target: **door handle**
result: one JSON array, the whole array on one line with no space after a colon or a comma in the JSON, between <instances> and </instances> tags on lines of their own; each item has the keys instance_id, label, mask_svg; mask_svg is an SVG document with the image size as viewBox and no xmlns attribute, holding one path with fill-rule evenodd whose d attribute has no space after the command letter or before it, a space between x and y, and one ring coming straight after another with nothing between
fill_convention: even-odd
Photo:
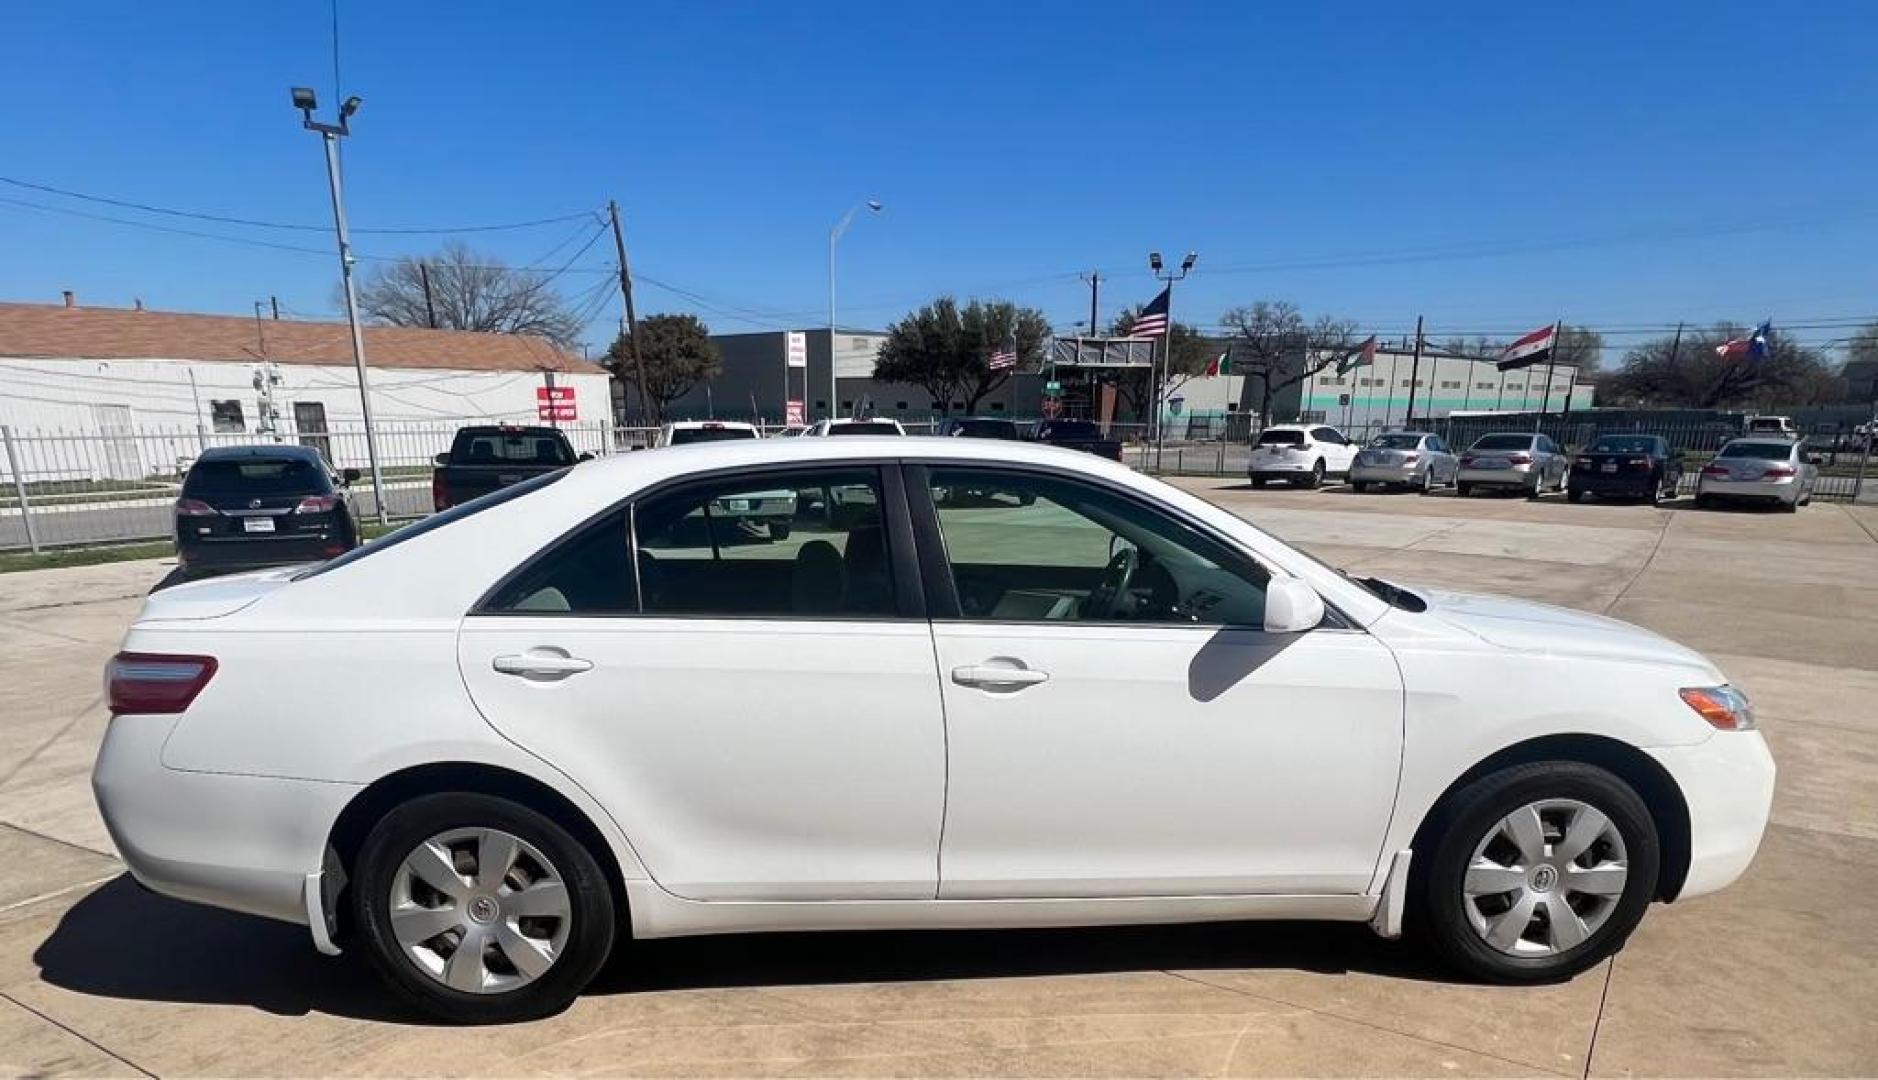
<instances>
[{"instance_id":1,"label":"door handle","mask_svg":"<svg viewBox=\"0 0 1878 1080\"><path fill-rule=\"evenodd\" d=\"M1049 673L1025 668L993 665L968 665L952 668L951 677L956 684L988 688L1019 688L1043 683L1049 679Z\"/></svg>"},{"instance_id":2,"label":"door handle","mask_svg":"<svg viewBox=\"0 0 1878 1080\"><path fill-rule=\"evenodd\" d=\"M573 657L559 651L538 650L523 654L498 655L493 659L492 666L497 672L525 677L548 678L559 678L591 670L594 666L593 662L585 659Z\"/></svg>"}]
</instances>

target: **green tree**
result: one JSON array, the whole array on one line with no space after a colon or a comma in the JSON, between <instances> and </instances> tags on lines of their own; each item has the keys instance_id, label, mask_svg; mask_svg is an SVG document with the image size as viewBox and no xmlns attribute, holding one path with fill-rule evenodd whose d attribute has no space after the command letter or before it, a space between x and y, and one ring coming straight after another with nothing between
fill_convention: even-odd
<instances>
[{"instance_id":1,"label":"green tree","mask_svg":"<svg viewBox=\"0 0 1878 1080\"><path fill-rule=\"evenodd\" d=\"M1821 353L1774 332L1765 357L1720 356L1716 349L1728 340L1747 336L1752 330L1726 323L1702 329L1685 330L1679 343L1670 335L1644 342L1626 353L1621 367L1604 378L1600 385L1608 404L1716 409L1828 404L1843 397L1843 384L1834 374Z\"/></svg>"},{"instance_id":2,"label":"green tree","mask_svg":"<svg viewBox=\"0 0 1878 1080\"><path fill-rule=\"evenodd\" d=\"M706 325L692 314L654 314L638 320L637 349L645 370L646 393L650 400L639 402L641 413L651 424L663 423L668 406L704 381L722 373L721 357ZM631 394L637 394L639 383L634 366L631 334L620 334L601 361Z\"/></svg>"},{"instance_id":3,"label":"green tree","mask_svg":"<svg viewBox=\"0 0 1878 1080\"><path fill-rule=\"evenodd\" d=\"M1207 365L1219 354L1194 326L1171 320L1167 343L1155 343L1156 363L1160 362L1160 349L1167 349L1166 387L1161 394L1164 401L1190 379L1203 373ZM1117 381L1117 387L1133 415L1144 422L1152 408L1150 399L1155 371L1151 369L1136 369ZM1111 337L1127 337L1140 315L1142 305L1135 305L1120 312L1110 326Z\"/></svg>"},{"instance_id":4,"label":"green tree","mask_svg":"<svg viewBox=\"0 0 1878 1080\"><path fill-rule=\"evenodd\" d=\"M952 401L962 399L967 413L975 412L983 398L1006 383L1017 370L1035 370L1041 361L1050 324L1040 311L999 300L973 300L961 308L952 297L942 296L893 324L878 353L874 378L919 386L941 403L941 413L949 412ZM1017 355L1015 365L995 370L988 365L993 353L1014 349Z\"/></svg>"},{"instance_id":5,"label":"green tree","mask_svg":"<svg viewBox=\"0 0 1878 1080\"><path fill-rule=\"evenodd\" d=\"M1279 392L1339 362L1356 344L1356 324L1324 314L1311 321L1291 302L1259 300L1253 304L1228 310L1220 319L1231 333L1235 371L1255 380L1259 396L1259 422L1273 423L1272 402Z\"/></svg>"}]
</instances>

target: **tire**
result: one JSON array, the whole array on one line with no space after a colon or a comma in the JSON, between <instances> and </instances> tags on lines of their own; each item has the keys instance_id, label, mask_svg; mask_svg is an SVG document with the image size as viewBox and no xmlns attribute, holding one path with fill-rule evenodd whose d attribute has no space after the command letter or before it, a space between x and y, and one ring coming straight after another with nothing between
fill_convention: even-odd
<instances>
[{"instance_id":1,"label":"tire","mask_svg":"<svg viewBox=\"0 0 1878 1080\"><path fill-rule=\"evenodd\" d=\"M1266 486L1267 480L1263 477L1253 476L1248 479L1252 488L1261 490Z\"/></svg>"},{"instance_id":2,"label":"tire","mask_svg":"<svg viewBox=\"0 0 1878 1080\"><path fill-rule=\"evenodd\" d=\"M786 541L792 533L792 523L785 521L771 521L768 525L768 536L771 541Z\"/></svg>"},{"instance_id":3,"label":"tire","mask_svg":"<svg viewBox=\"0 0 1878 1080\"><path fill-rule=\"evenodd\" d=\"M1790 501L1782 500L1777 504L1781 512L1790 514L1797 513L1800 505L1799 500Z\"/></svg>"},{"instance_id":4,"label":"tire","mask_svg":"<svg viewBox=\"0 0 1878 1080\"><path fill-rule=\"evenodd\" d=\"M1316 489L1322 486L1325 475L1325 465L1322 459L1318 459L1314 464L1310 473L1298 481L1299 485L1307 489Z\"/></svg>"},{"instance_id":5,"label":"tire","mask_svg":"<svg viewBox=\"0 0 1878 1080\"><path fill-rule=\"evenodd\" d=\"M1418 487L1418 493L1423 496L1431 495L1435 487L1435 483L1432 466L1427 471L1423 472Z\"/></svg>"},{"instance_id":6,"label":"tire","mask_svg":"<svg viewBox=\"0 0 1878 1080\"><path fill-rule=\"evenodd\" d=\"M1458 497L1467 498L1472 494L1473 488L1471 484L1456 480L1456 493Z\"/></svg>"},{"instance_id":7,"label":"tire","mask_svg":"<svg viewBox=\"0 0 1878 1080\"><path fill-rule=\"evenodd\" d=\"M605 874L587 848L553 821L521 804L492 796L451 792L418 797L395 808L371 830L356 861L350 891L350 913L368 963L399 997L423 1012L452 1023L499 1023L539 1018L564 1010L602 967L612 949L617 929L614 900ZM482 839L492 834L512 840L510 867L494 884L476 880ZM488 934L477 964L452 973L451 962L459 953L452 943L465 929ZM432 863L427 877L406 868L406 858L443 839L453 864ZM542 911L516 917L505 913L501 905L520 893L517 882L538 890ZM404 928L410 947L401 942L393 918L394 902L402 913L425 908L446 913ZM443 892L424 883L451 874L462 891L460 907ZM526 955L539 962L547 952L544 969L530 976L509 957ZM459 989L442 981L447 973L482 983L484 990ZM415 937L435 925L438 935L421 942ZM549 887L556 878L562 886L558 903ZM433 975L424 962L434 962L441 973ZM488 907L487 918L472 909Z\"/></svg>"},{"instance_id":8,"label":"tire","mask_svg":"<svg viewBox=\"0 0 1878 1080\"><path fill-rule=\"evenodd\" d=\"M1352 481L1351 486L1353 491L1360 494L1366 492L1369 486L1367 482L1361 481Z\"/></svg>"},{"instance_id":9,"label":"tire","mask_svg":"<svg viewBox=\"0 0 1878 1080\"><path fill-rule=\"evenodd\" d=\"M1571 503L1581 503L1585 493L1582 489L1574 488L1567 488L1567 500Z\"/></svg>"},{"instance_id":10,"label":"tire","mask_svg":"<svg viewBox=\"0 0 1878 1080\"><path fill-rule=\"evenodd\" d=\"M1526 499L1535 501L1540 499L1544 492L1544 482L1542 477L1535 479L1529 491L1526 492Z\"/></svg>"},{"instance_id":11,"label":"tire","mask_svg":"<svg viewBox=\"0 0 1878 1080\"><path fill-rule=\"evenodd\" d=\"M1412 880L1411 895L1422 931L1442 959L1471 976L1498 983L1530 983L1562 980L1590 968L1621 948L1656 894L1661 858L1659 836L1648 808L1633 789L1608 771L1578 762L1550 761L1509 767L1476 780L1439 807L1429 858ZM1518 812L1540 808L1545 856L1530 860L1513 842L1505 824ZM1591 845L1571 860L1558 859L1559 849L1578 821L1597 831ZM1571 933L1559 934L1553 912L1575 916ZM1478 860L1490 870L1469 884L1470 868ZM1513 886L1504 893L1481 891L1501 881ZM1517 909L1529 901L1524 922ZM1583 882L1585 890L1571 888L1571 881Z\"/></svg>"}]
</instances>

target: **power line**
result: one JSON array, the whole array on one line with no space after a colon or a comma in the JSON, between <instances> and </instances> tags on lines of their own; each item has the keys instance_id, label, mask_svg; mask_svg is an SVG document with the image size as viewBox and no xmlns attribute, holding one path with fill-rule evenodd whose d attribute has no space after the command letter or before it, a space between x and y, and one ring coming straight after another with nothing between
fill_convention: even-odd
<instances>
[{"instance_id":1,"label":"power line","mask_svg":"<svg viewBox=\"0 0 1878 1080\"><path fill-rule=\"evenodd\" d=\"M172 217L247 227L310 232L328 232L332 226L298 223L280 222L186 210L127 200L89 194L0 175L0 183L77 200ZM592 217L591 210L524 221L481 225L436 227L398 226L394 227L354 228L352 232L364 234L413 235L496 232L533 228Z\"/></svg>"}]
</instances>

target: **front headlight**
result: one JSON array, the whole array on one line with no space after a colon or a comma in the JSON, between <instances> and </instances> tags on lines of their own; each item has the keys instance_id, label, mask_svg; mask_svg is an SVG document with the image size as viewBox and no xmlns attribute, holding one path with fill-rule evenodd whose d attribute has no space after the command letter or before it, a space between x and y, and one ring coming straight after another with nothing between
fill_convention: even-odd
<instances>
[{"instance_id":1,"label":"front headlight","mask_svg":"<svg viewBox=\"0 0 1878 1080\"><path fill-rule=\"evenodd\" d=\"M1756 727L1752 706L1745 695L1731 686L1683 688L1678 692L1685 703L1718 730L1731 731L1751 730Z\"/></svg>"}]
</instances>

